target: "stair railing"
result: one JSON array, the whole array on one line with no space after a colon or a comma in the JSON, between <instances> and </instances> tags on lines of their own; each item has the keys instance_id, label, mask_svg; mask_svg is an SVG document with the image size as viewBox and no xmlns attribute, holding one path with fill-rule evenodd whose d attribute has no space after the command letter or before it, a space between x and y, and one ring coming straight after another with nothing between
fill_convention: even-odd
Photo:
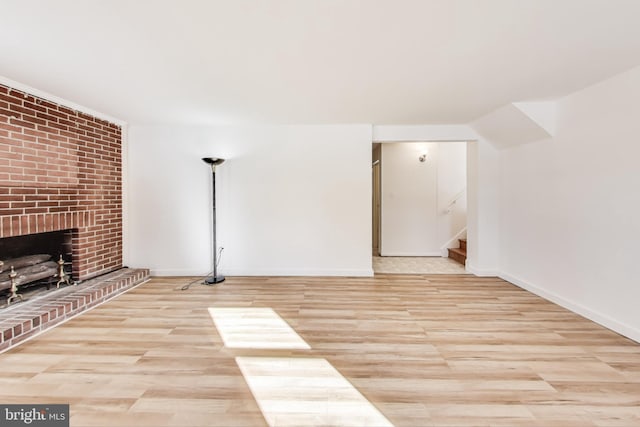
<instances>
[{"instance_id":1,"label":"stair railing","mask_svg":"<svg viewBox=\"0 0 640 427\"><path fill-rule=\"evenodd\" d=\"M463 195L465 195L466 191L466 187L454 196L452 200L443 211L443 214L448 214L452 212L454 206Z\"/></svg>"}]
</instances>

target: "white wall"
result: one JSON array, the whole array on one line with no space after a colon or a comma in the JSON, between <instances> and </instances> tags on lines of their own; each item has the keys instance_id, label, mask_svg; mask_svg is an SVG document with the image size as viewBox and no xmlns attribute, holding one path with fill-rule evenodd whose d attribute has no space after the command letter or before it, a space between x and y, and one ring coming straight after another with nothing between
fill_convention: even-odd
<instances>
[{"instance_id":1,"label":"white wall","mask_svg":"<svg viewBox=\"0 0 640 427\"><path fill-rule=\"evenodd\" d=\"M481 138L468 144L467 160L468 164L467 170L468 176L467 201L468 205L467 220L468 227L467 231L468 237L466 270L478 276L493 276L499 274L499 263L500 209L500 152L484 139Z\"/></svg>"},{"instance_id":2,"label":"white wall","mask_svg":"<svg viewBox=\"0 0 640 427\"><path fill-rule=\"evenodd\" d=\"M433 143L419 142L382 144L382 225L381 256L440 256L444 245L465 228L466 219L466 142ZM419 162L420 153L428 153L426 162ZM455 204L449 205L460 195ZM450 207L450 212L445 213L446 207Z\"/></svg>"},{"instance_id":3,"label":"white wall","mask_svg":"<svg viewBox=\"0 0 640 427\"><path fill-rule=\"evenodd\" d=\"M381 176L381 243L380 252L382 256L439 256L437 218L437 151L438 147L436 143L384 143L382 147ZM419 162L418 158L423 151L428 151L428 161Z\"/></svg>"},{"instance_id":4,"label":"white wall","mask_svg":"<svg viewBox=\"0 0 640 427\"><path fill-rule=\"evenodd\" d=\"M467 211L467 142L448 142L446 143L438 143L437 159L438 163L437 192L438 208L437 212L438 234L438 242L442 256L449 256L445 248L460 246L456 238L466 237Z\"/></svg>"},{"instance_id":5,"label":"white wall","mask_svg":"<svg viewBox=\"0 0 640 427\"><path fill-rule=\"evenodd\" d=\"M132 126L129 131L129 254L128 265L150 267L154 275L201 275L210 270L211 248L210 236L211 182L210 169L199 159L206 156L217 156L229 159L217 169L218 246L225 247L219 270L228 275L371 275L371 125L343 126L215 127L211 128L149 127Z\"/></svg>"},{"instance_id":6,"label":"white wall","mask_svg":"<svg viewBox=\"0 0 640 427\"><path fill-rule=\"evenodd\" d=\"M423 141L427 142L460 141L466 141L478 139L478 134L470 127L466 125L373 125L373 141L378 142L402 142Z\"/></svg>"},{"instance_id":7,"label":"white wall","mask_svg":"<svg viewBox=\"0 0 640 427\"><path fill-rule=\"evenodd\" d=\"M637 271L638 242L640 238L640 192L637 187L640 182L640 143L640 67L569 96L558 102L557 135L553 138L500 151L501 180L500 268L502 277L548 298L640 342L640 289Z\"/></svg>"}]
</instances>

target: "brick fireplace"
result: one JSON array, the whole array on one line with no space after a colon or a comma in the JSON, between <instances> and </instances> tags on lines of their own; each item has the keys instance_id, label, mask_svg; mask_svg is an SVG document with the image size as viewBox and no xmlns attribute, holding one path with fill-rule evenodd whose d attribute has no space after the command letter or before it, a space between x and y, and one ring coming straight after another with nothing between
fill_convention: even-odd
<instances>
[{"instance_id":1,"label":"brick fireplace","mask_svg":"<svg viewBox=\"0 0 640 427\"><path fill-rule=\"evenodd\" d=\"M4 304L0 310L0 352L5 351L50 328L108 300L149 279L149 270L122 268L122 173L121 158L122 128L118 125L0 84L0 260L29 254L30 250L51 255L56 259L61 253L67 261L71 257L73 277L80 285L56 288L13 305Z\"/></svg>"},{"instance_id":2,"label":"brick fireplace","mask_svg":"<svg viewBox=\"0 0 640 427\"><path fill-rule=\"evenodd\" d=\"M72 267L74 279L85 280L122 267L122 168L121 164L122 128L118 125L0 84L0 238L71 229Z\"/></svg>"}]
</instances>

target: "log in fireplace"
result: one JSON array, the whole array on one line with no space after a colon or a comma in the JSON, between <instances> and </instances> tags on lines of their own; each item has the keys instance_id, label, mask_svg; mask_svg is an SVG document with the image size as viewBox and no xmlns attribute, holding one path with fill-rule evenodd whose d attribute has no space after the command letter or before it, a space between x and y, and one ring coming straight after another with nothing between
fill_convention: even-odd
<instances>
[{"instance_id":1,"label":"log in fireplace","mask_svg":"<svg viewBox=\"0 0 640 427\"><path fill-rule=\"evenodd\" d=\"M62 230L53 232L40 233L0 239L0 294L6 301L7 306L12 303L23 299L21 291L28 287L45 286L48 290L54 282L58 288L61 283L71 284L70 278L67 273L71 258L71 242L72 230Z\"/></svg>"}]
</instances>

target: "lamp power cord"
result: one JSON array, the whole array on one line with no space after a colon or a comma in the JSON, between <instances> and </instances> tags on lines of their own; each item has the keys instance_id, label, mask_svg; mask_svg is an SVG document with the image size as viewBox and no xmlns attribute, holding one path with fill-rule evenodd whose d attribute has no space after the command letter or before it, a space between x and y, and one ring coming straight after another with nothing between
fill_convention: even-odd
<instances>
[{"instance_id":1,"label":"lamp power cord","mask_svg":"<svg viewBox=\"0 0 640 427\"><path fill-rule=\"evenodd\" d=\"M200 281L202 285L206 284L205 281L206 277L213 274L213 270L211 270L203 276L200 276L182 287L181 290L183 291L187 290L194 284ZM218 253L217 262L215 266L217 270L219 265L222 258L222 253L225 247L221 247Z\"/></svg>"}]
</instances>

